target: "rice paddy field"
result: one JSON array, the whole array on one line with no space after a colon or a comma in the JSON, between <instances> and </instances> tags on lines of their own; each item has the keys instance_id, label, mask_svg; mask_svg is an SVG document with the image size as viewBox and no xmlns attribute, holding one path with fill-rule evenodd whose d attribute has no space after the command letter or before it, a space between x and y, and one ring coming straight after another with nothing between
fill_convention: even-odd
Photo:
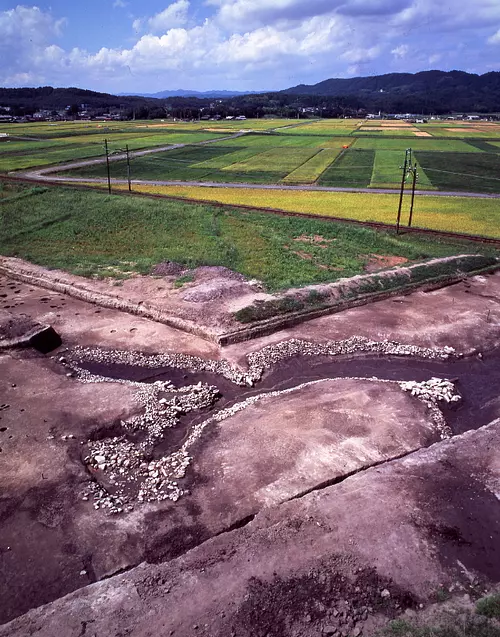
<instances>
[{"instance_id":1,"label":"rice paddy field","mask_svg":"<svg viewBox=\"0 0 500 637\"><path fill-rule=\"evenodd\" d=\"M416 165L418 176L417 184L419 190L488 193L500 193L500 125L488 122L433 122L418 125L399 121L323 120L257 120L231 121L130 125L127 132L116 127L109 131L78 131L78 135L44 139L38 149L27 157L27 142L11 141L5 154L0 151L0 171L9 163L12 170L32 165L39 161L44 164L102 153L102 135L107 134L112 151L128 144L132 150L156 146L180 144L184 147L135 158L132 163L132 178L143 180L229 183L314 185L344 188L400 188L405 149L412 148L412 166ZM68 172L72 176L93 178L105 176L105 165L96 165ZM126 161L112 162L111 177L126 178ZM208 146L199 143L213 140Z\"/></svg>"},{"instance_id":2,"label":"rice paddy field","mask_svg":"<svg viewBox=\"0 0 500 637\"><path fill-rule=\"evenodd\" d=\"M146 155L131 157L132 180L163 182L192 182L185 185L134 185L134 189L228 204L239 204L371 221L394 222L405 151L412 148L411 163L417 170L419 191L438 192L500 194L500 123L449 120L414 123L392 120L305 120L263 119L184 122L161 121L127 122L86 122L15 124L0 124L0 173L52 165L80 159L103 157L103 140L107 139L111 153L121 151L127 144L131 151L175 146ZM425 196L417 198L413 224L420 227L500 237L500 199ZM394 189L393 195L255 189L259 185L323 186L335 188ZM63 164L60 174L92 180L106 177L105 162L70 170ZM124 180L127 175L126 161L114 160L111 164L111 178ZM250 184L253 189L203 188L195 184ZM408 188L412 177L409 173L405 180Z\"/></svg>"},{"instance_id":3,"label":"rice paddy field","mask_svg":"<svg viewBox=\"0 0 500 637\"><path fill-rule=\"evenodd\" d=\"M219 203L227 205L243 205L258 208L266 208L331 218L395 224L397 214L399 197L397 193L392 194L309 191L300 191L212 187L136 185L133 191L149 194L177 197L210 203ZM426 229L484 236L500 240L500 203L499 199L455 197L436 197L431 195L419 198L415 204L412 226ZM409 217L409 200L405 199L404 203L401 222L403 226L407 224ZM126 185L118 184L114 187L118 190L126 190Z\"/></svg>"}]
</instances>

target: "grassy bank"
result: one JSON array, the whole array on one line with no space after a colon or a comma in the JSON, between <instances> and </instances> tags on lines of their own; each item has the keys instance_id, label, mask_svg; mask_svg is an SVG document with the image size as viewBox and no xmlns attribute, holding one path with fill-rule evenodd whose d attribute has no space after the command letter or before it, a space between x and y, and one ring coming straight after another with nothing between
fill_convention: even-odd
<instances>
[{"instance_id":1,"label":"grassy bank","mask_svg":"<svg viewBox=\"0 0 500 637\"><path fill-rule=\"evenodd\" d=\"M309 191L266 190L240 188L236 189L227 188L186 186L158 186L134 185L134 190L139 192L168 195L231 204L243 204L251 206L275 208L280 210L366 221L373 221L394 224L396 220L399 194L375 194ZM420 196L416 200L412 226L436 230L472 234L495 238L500 238L500 199ZM408 193L403 206L402 225L407 223L410 197ZM124 185L115 185L115 189L126 189Z\"/></svg>"},{"instance_id":2,"label":"grassy bank","mask_svg":"<svg viewBox=\"0 0 500 637\"><path fill-rule=\"evenodd\" d=\"M259 278L272 290L323 282L360 273L371 254L402 256L411 261L479 250L477 245L433 241L415 236L401 236L314 219L286 218L252 211L246 212L184 202L110 196L105 193L62 188L31 193L30 199L16 198L0 203L0 254L18 257L52 268L60 268L78 274L104 276L131 271L148 273L156 263L167 260L177 261L192 267L204 264L226 266L252 278Z\"/></svg>"}]
</instances>

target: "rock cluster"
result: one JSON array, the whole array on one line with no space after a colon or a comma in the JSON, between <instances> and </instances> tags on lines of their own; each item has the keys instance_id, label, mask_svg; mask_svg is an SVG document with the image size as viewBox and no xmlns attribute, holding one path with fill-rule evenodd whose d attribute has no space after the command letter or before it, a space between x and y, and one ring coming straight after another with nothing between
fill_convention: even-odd
<instances>
[{"instance_id":1,"label":"rock cluster","mask_svg":"<svg viewBox=\"0 0 500 637\"><path fill-rule=\"evenodd\" d=\"M139 431L145 434L140 442L133 442L125 435L88 441L84 461L94 478L106 483L106 488L93 482L83 495L83 499L87 500L92 496L95 502L93 507L115 513L132 510L134 501L141 502L169 500L176 501L183 494L176 481L184 475L190 461L189 455L183 449L157 460L148 460L152 450L168 429L177 425L181 416L190 412L212 406L220 396L218 388L201 382L177 388L169 381L156 381L150 384L111 378L92 374L78 366L74 359L70 362L64 356L58 361L73 370L72 374L83 383L117 382L135 387L135 399L142 409L142 413L120 423L125 432L134 433Z\"/></svg>"},{"instance_id":2,"label":"rock cluster","mask_svg":"<svg viewBox=\"0 0 500 637\"><path fill-rule=\"evenodd\" d=\"M454 383L449 380L434 377L424 382L409 381L399 382L400 387L404 391L410 392L412 396L417 397L425 401L431 401L433 402L440 401L448 403L455 403L461 401L461 396L457 392Z\"/></svg>"},{"instance_id":3,"label":"rock cluster","mask_svg":"<svg viewBox=\"0 0 500 637\"><path fill-rule=\"evenodd\" d=\"M373 353L382 355L403 356L408 356L434 360L445 360L456 353L452 347L436 348L428 348L401 344L395 341L374 341L357 335L342 341L328 341L324 343L314 343L298 339L292 339L265 347L257 352L252 353L248 356L249 374L253 379L258 380L264 371L284 359L300 355L305 356L330 356L347 355L359 353Z\"/></svg>"}]
</instances>

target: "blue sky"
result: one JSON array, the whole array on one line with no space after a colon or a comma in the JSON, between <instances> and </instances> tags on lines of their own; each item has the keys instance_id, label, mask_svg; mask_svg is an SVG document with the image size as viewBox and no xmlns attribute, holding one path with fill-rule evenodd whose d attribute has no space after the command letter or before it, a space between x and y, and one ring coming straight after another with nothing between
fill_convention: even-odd
<instances>
[{"instance_id":1,"label":"blue sky","mask_svg":"<svg viewBox=\"0 0 500 637\"><path fill-rule=\"evenodd\" d=\"M276 90L302 83L315 83L327 78L439 69L458 69L478 73L500 70L500 0L308 0L177 0L172 2L157 0L53 0L21 5L0 0L0 86L75 86L109 92L153 92L170 89L189 89Z\"/></svg>"}]
</instances>

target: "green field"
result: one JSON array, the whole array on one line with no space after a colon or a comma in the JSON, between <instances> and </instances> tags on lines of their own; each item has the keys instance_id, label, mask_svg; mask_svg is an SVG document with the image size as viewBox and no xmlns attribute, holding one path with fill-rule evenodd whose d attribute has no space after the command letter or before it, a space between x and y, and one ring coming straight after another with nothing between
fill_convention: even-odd
<instances>
[{"instance_id":1,"label":"green field","mask_svg":"<svg viewBox=\"0 0 500 637\"><path fill-rule=\"evenodd\" d=\"M395 192L390 194L312 191L295 191L279 189L272 190L255 188L224 188L181 185L167 186L138 185L133 189L139 192L179 197L221 203L228 205L244 205L344 219L379 222L393 225L396 221L399 198L399 194ZM500 207L498 199L480 197L476 198L453 196L434 196L430 195L418 196L415 202L413 220L413 227L485 236L500 239ZM408 191L403 203L401 222L403 226L408 222L410 199ZM127 185L115 185L116 189L125 189Z\"/></svg>"},{"instance_id":2,"label":"green field","mask_svg":"<svg viewBox=\"0 0 500 637\"><path fill-rule=\"evenodd\" d=\"M10 192L0 204L0 253L7 256L16 256L47 267L64 269L80 275L115 276L131 270L147 274L155 264L167 260L179 262L191 267L199 265L223 265L252 278L263 280L270 290L330 281L362 272L371 254L402 256L412 261L438 256L477 251L477 245L459 242L427 240L416 235L403 235L398 237L393 234L321 220L282 217L268 214L173 201L108 195L104 193L63 188L45 189L5 185L0 190ZM309 238L319 236L323 238L321 245Z\"/></svg>"},{"instance_id":3,"label":"green field","mask_svg":"<svg viewBox=\"0 0 500 637\"><path fill-rule=\"evenodd\" d=\"M0 172L5 172L94 157L103 156L104 152L104 134L96 134L93 130L92 133L70 137L37 140L31 141L4 141L0 143ZM108 135L110 153L122 149L127 144L131 150L178 144L191 144L228 136L223 133L210 133L201 131L183 132L165 132L148 134L142 133L124 133L120 131L112 135Z\"/></svg>"},{"instance_id":4,"label":"green field","mask_svg":"<svg viewBox=\"0 0 500 637\"><path fill-rule=\"evenodd\" d=\"M52 124L0 125L0 132L22 138L0 137L0 173L103 156L103 138L108 138L110 152L120 151L128 144L130 151L180 144L185 147L132 158L132 178L144 180L204 181L226 183L315 185L345 188L399 188L405 149L412 148L418 167L418 188L425 190L468 190L480 193L500 193L500 125L484 122L432 121L426 124L410 125L398 122L350 120L311 120L307 121L262 119L258 120L228 120L209 122L110 122L105 124L82 122ZM105 178L105 163L65 173L72 177ZM112 161L112 178L125 179L128 173L125 161ZM198 144L210 140L216 141L208 146ZM245 135L233 137L243 130Z\"/></svg>"}]
</instances>

